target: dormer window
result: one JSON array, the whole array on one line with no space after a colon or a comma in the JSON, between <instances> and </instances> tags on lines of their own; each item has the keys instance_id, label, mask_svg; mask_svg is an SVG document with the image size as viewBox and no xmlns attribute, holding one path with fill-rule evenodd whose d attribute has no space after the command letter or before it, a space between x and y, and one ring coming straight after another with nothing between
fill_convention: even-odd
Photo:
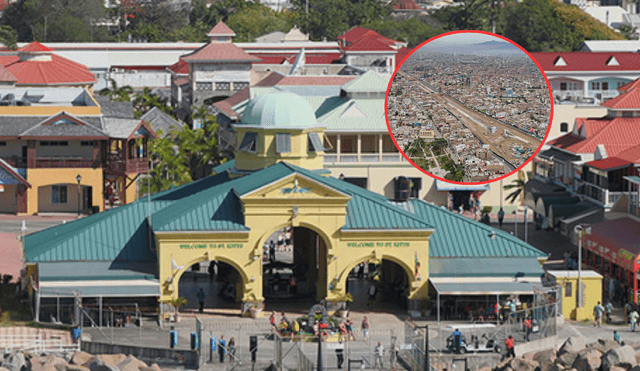
<instances>
[{"instance_id":1,"label":"dormer window","mask_svg":"<svg viewBox=\"0 0 640 371\"><path fill-rule=\"evenodd\" d=\"M255 153L257 150L257 137L258 137L256 132L247 132L243 138L239 148L240 151Z\"/></svg>"},{"instance_id":2,"label":"dormer window","mask_svg":"<svg viewBox=\"0 0 640 371\"><path fill-rule=\"evenodd\" d=\"M308 152L317 152L324 151L324 147L318 133L314 132L312 132L308 134Z\"/></svg>"},{"instance_id":3,"label":"dormer window","mask_svg":"<svg viewBox=\"0 0 640 371\"><path fill-rule=\"evenodd\" d=\"M290 153L291 151L291 134L287 133L277 133L276 136L276 153L280 154L285 153Z\"/></svg>"},{"instance_id":4,"label":"dormer window","mask_svg":"<svg viewBox=\"0 0 640 371\"><path fill-rule=\"evenodd\" d=\"M560 56L558 56L554 61L554 66L567 66L567 64L564 59Z\"/></svg>"}]
</instances>

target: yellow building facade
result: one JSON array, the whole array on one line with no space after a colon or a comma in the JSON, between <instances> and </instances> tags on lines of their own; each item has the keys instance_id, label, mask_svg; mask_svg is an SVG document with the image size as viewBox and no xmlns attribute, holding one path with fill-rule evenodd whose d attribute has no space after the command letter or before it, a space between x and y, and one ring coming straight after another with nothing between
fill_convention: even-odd
<instances>
[{"instance_id":1,"label":"yellow building facade","mask_svg":"<svg viewBox=\"0 0 640 371\"><path fill-rule=\"evenodd\" d=\"M603 307L605 303L601 303L602 297L602 286L603 276L593 271L582 271L580 277L583 294L582 295L582 306L579 305L578 294L578 271L547 271L546 274L549 280L558 285L561 289L562 313L565 318L578 321L583 321L594 320L594 308L599 301Z\"/></svg>"}]
</instances>

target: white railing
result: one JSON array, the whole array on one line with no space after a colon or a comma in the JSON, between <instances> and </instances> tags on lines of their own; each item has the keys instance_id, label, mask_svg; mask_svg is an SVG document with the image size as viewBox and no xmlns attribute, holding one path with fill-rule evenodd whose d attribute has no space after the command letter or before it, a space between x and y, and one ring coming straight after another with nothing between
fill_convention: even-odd
<instances>
[{"instance_id":1,"label":"white railing","mask_svg":"<svg viewBox=\"0 0 640 371\"><path fill-rule=\"evenodd\" d=\"M374 66L362 67L358 66L356 67L365 71L372 71L376 72L380 74L386 74L391 73L391 71L389 67L382 67Z\"/></svg>"},{"instance_id":2,"label":"white railing","mask_svg":"<svg viewBox=\"0 0 640 371\"><path fill-rule=\"evenodd\" d=\"M595 201L608 208L614 205L622 196L625 192L613 192L609 190L599 186L589 183L584 183L584 195L589 198Z\"/></svg>"},{"instance_id":3,"label":"white railing","mask_svg":"<svg viewBox=\"0 0 640 371\"><path fill-rule=\"evenodd\" d=\"M341 154L339 158L339 162L351 163L358 162L358 155L356 154Z\"/></svg>"},{"instance_id":4,"label":"white railing","mask_svg":"<svg viewBox=\"0 0 640 371\"><path fill-rule=\"evenodd\" d=\"M379 162L379 155L377 154L361 154L360 157L360 161L363 162Z\"/></svg>"},{"instance_id":5,"label":"white railing","mask_svg":"<svg viewBox=\"0 0 640 371\"><path fill-rule=\"evenodd\" d=\"M337 162L338 156L335 154L330 154L332 155L325 154L324 157L324 163L333 163Z\"/></svg>"},{"instance_id":6,"label":"white railing","mask_svg":"<svg viewBox=\"0 0 640 371\"><path fill-rule=\"evenodd\" d=\"M23 351L27 351L39 354L48 353L63 353L80 351L80 342L74 343L69 343L65 342L61 339L48 339L44 340L41 335L4 335L0 337L0 348L4 350L5 354L15 350Z\"/></svg>"}]
</instances>

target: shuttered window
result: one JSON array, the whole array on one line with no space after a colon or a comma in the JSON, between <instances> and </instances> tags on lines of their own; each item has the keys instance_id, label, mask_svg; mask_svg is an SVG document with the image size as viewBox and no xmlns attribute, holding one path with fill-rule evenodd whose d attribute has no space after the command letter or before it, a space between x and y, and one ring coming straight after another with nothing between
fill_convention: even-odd
<instances>
[{"instance_id":1,"label":"shuttered window","mask_svg":"<svg viewBox=\"0 0 640 371\"><path fill-rule=\"evenodd\" d=\"M247 152L255 153L257 150L257 133L253 132L249 132L247 133L246 133L240 145L239 150Z\"/></svg>"},{"instance_id":2,"label":"shuttered window","mask_svg":"<svg viewBox=\"0 0 640 371\"><path fill-rule=\"evenodd\" d=\"M312 132L308 134L308 151L311 152L315 152L324 151L324 147L318 133L314 132Z\"/></svg>"},{"instance_id":3,"label":"shuttered window","mask_svg":"<svg viewBox=\"0 0 640 371\"><path fill-rule=\"evenodd\" d=\"M276 152L279 153L290 153L291 151L291 135L288 133L277 133L276 136Z\"/></svg>"}]
</instances>

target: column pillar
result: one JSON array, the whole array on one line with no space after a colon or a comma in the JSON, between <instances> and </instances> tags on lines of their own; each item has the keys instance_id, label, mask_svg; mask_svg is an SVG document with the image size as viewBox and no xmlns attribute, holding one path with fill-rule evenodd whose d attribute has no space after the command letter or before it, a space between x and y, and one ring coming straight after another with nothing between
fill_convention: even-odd
<instances>
[{"instance_id":1,"label":"column pillar","mask_svg":"<svg viewBox=\"0 0 640 371\"><path fill-rule=\"evenodd\" d=\"M360 162L361 160L361 134L357 134L357 161Z\"/></svg>"},{"instance_id":2,"label":"column pillar","mask_svg":"<svg viewBox=\"0 0 640 371\"><path fill-rule=\"evenodd\" d=\"M336 157L337 162L341 162L340 155L341 157L341 135L339 134L337 134L336 145L336 149L337 159Z\"/></svg>"},{"instance_id":3,"label":"column pillar","mask_svg":"<svg viewBox=\"0 0 640 371\"><path fill-rule=\"evenodd\" d=\"M379 134L378 137L378 146L379 162L382 162L383 156L383 136Z\"/></svg>"},{"instance_id":4,"label":"column pillar","mask_svg":"<svg viewBox=\"0 0 640 371\"><path fill-rule=\"evenodd\" d=\"M28 150L27 151L27 167L30 168L35 168L36 166L36 141L30 139L27 143Z\"/></svg>"}]
</instances>

